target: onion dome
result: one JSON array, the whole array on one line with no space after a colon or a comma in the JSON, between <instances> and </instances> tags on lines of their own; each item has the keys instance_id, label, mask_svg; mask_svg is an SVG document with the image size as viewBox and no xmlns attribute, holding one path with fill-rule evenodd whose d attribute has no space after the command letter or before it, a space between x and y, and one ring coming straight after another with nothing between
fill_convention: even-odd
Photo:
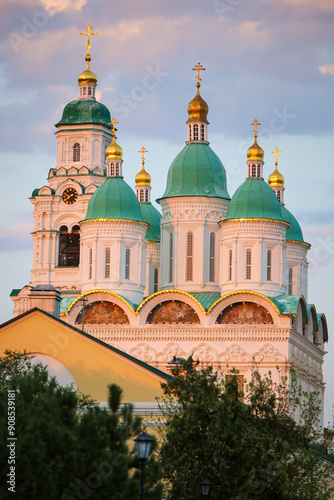
<instances>
[{"instance_id":1,"label":"onion dome","mask_svg":"<svg viewBox=\"0 0 334 500\"><path fill-rule=\"evenodd\" d=\"M197 83L197 94L188 105L188 113L189 117L187 123L194 121L198 121L208 123L207 117L208 111L208 105L201 96L199 91L200 87L200 83Z\"/></svg>"},{"instance_id":2,"label":"onion dome","mask_svg":"<svg viewBox=\"0 0 334 500\"><path fill-rule=\"evenodd\" d=\"M109 109L103 104L94 100L73 100L65 106L61 120L54 126L58 127L62 125L84 124L82 123L93 124L99 124L104 125L110 129L110 123L111 119Z\"/></svg>"},{"instance_id":3,"label":"onion dome","mask_svg":"<svg viewBox=\"0 0 334 500\"><path fill-rule=\"evenodd\" d=\"M149 173L145 171L145 153L148 152L143 146L139 152L143 153L142 154L142 158L141 156L142 162L142 168L140 172L136 175L135 179L136 187L138 187L142 186L149 187L151 186L151 177Z\"/></svg>"},{"instance_id":4,"label":"onion dome","mask_svg":"<svg viewBox=\"0 0 334 500\"><path fill-rule=\"evenodd\" d=\"M226 199L230 199L227 189L226 176L226 172L220 160L207 143L194 142L187 144L174 160L169 169L168 173L166 190L162 197L165 198L183 196L194 196L217 197Z\"/></svg>"},{"instance_id":5,"label":"onion dome","mask_svg":"<svg viewBox=\"0 0 334 500\"><path fill-rule=\"evenodd\" d=\"M235 192L230 202L225 220L232 219L238 219L257 218L264 219L283 220L281 212L281 206L272 188L261 178L247 178L241 186Z\"/></svg>"},{"instance_id":6,"label":"onion dome","mask_svg":"<svg viewBox=\"0 0 334 500\"><path fill-rule=\"evenodd\" d=\"M150 226L146 234L146 240L151 241L160 242L160 222L162 217L160 213L151 203L147 202L148 203L140 203L140 209L143 220Z\"/></svg>"},{"instance_id":7,"label":"onion dome","mask_svg":"<svg viewBox=\"0 0 334 500\"><path fill-rule=\"evenodd\" d=\"M109 160L117 159L120 160L122 159L123 151L121 147L117 144L115 139L115 135L113 136L113 140L111 143L106 149L105 154L106 152L106 161Z\"/></svg>"},{"instance_id":8,"label":"onion dome","mask_svg":"<svg viewBox=\"0 0 334 500\"><path fill-rule=\"evenodd\" d=\"M255 162L259 161L263 161L264 156L264 152L262 148L258 145L256 137L255 138L253 145L247 150L247 160L251 161L255 161Z\"/></svg>"},{"instance_id":9,"label":"onion dome","mask_svg":"<svg viewBox=\"0 0 334 500\"><path fill-rule=\"evenodd\" d=\"M304 242L302 231L300 226L297 220L296 219L288 209L283 205L281 205L281 212L283 220L289 223L290 225L286 232L286 240L289 241L297 241Z\"/></svg>"},{"instance_id":10,"label":"onion dome","mask_svg":"<svg viewBox=\"0 0 334 500\"><path fill-rule=\"evenodd\" d=\"M122 177L109 177L93 194L89 202L85 220L98 219L121 219L144 222L140 210L140 205L134 192Z\"/></svg>"},{"instance_id":11,"label":"onion dome","mask_svg":"<svg viewBox=\"0 0 334 500\"><path fill-rule=\"evenodd\" d=\"M90 83L97 84L98 79L96 75L91 71L90 72L89 63L91 60L91 55L88 53L85 58L86 62L86 67L85 71L80 74L78 78L78 83Z\"/></svg>"}]
</instances>

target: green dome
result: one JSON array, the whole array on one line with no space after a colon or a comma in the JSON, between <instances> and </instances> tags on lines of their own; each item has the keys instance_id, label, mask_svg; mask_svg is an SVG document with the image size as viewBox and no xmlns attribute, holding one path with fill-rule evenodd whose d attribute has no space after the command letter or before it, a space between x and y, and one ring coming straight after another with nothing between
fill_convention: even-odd
<instances>
[{"instance_id":1,"label":"green dome","mask_svg":"<svg viewBox=\"0 0 334 500\"><path fill-rule=\"evenodd\" d=\"M160 225L161 215L157 209L150 203L140 203L140 207L141 213L143 219L145 223L151 224L146 234L146 239L149 241L153 241L160 242Z\"/></svg>"},{"instance_id":2,"label":"green dome","mask_svg":"<svg viewBox=\"0 0 334 500\"><path fill-rule=\"evenodd\" d=\"M85 220L106 218L104 219L122 219L138 221L144 221L141 215L140 206L134 192L122 177L110 177L95 191L91 198L89 203Z\"/></svg>"},{"instance_id":3,"label":"green dome","mask_svg":"<svg viewBox=\"0 0 334 500\"><path fill-rule=\"evenodd\" d=\"M212 150L208 144L198 143L190 143L185 146L175 159L169 168L166 189L162 197L163 198L183 196L197 196L216 197L230 199L227 189L225 170L219 158Z\"/></svg>"},{"instance_id":4,"label":"green dome","mask_svg":"<svg viewBox=\"0 0 334 500\"><path fill-rule=\"evenodd\" d=\"M56 124L56 128L62 125L67 125L89 123L101 124L111 128L110 124L111 120L110 113L107 107L103 104L92 99L90 100L76 100L72 101L66 105L63 111L62 119Z\"/></svg>"},{"instance_id":5,"label":"green dome","mask_svg":"<svg viewBox=\"0 0 334 500\"><path fill-rule=\"evenodd\" d=\"M272 188L261 178L247 178L243 184L238 188L232 197L227 213L226 220L230 219L249 218L259 218L279 220L283 220L281 213L281 207L276 195Z\"/></svg>"},{"instance_id":6,"label":"green dome","mask_svg":"<svg viewBox=\"0 0 334 500\"><path fill-rule=\"evenodd\" d=\"M282 205L281 208L281 212L283 220L289 223L290 223L290 227L287 229L286 234L286 239L288 240L299 241L303 242L303 236L302 231L299 224L296 219L286 207Z\"/></svg>"}]
</instances>

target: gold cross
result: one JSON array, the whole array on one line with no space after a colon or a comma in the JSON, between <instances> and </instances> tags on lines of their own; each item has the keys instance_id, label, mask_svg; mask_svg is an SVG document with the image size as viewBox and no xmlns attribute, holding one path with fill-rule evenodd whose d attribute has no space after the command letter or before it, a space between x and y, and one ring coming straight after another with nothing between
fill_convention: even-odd
<instances>
[{"instance_id":1,"label":"gold cross","mask_svg":"<svg viewBox=\"0 0 334 500\"><path fill-rule=\"evenodd\" d=\"M114 117L109 124L113 126L112 135L113 133L113 139L115 139L116 130L115 125L118 124L119 124L119 121L118 123Z\"/></svg>"},{"instance_id":2,"label":"gold cross","mask_svg":"<svg viewBox=\"0 0 334 500\"><path fill-rule=\"evenodd\" d=\"M87 54L89 54L89 50L93 47L90 46L90 36L93 35L98 35L98 33L97 32L93 33L91 32L92 28L90 24L89 23L86 29L89 32L87 33L80 33L80 36L86 36L88 37L86 45L87 49Z\"/></svg>"},{"instance_id":3,"label":"gold cross","mask_svg":"<svg viewBox=\"0 0 334 500\"><path fill-rule=\"evenodd\" d=\"M256 118L252 124L251 123L252 127L254 124L255 129L254 130L255 138L256 138L258 134L257 127L258 125L262 125L261 124Z\"/></svg>"},{"instance_id":4,"label":"gold cross","mask_svg":"<svg viewBox=\"0 0 334 500\"><path fill-rule=\"evenodd\" d=\"M148 152L149 151L144 148L146 147L142 147L141 150L137 151L140 153L142 153L142 158L141 156L142 162L143 166L145 163L145 158L144 154Z\"/></svg>"},{"instance_id":5,"label":"gold cross","mask_svg":"<svg viewBox=\"0 0 334 500\"><path fill-rule=\"evenodd\" d=\"M202 79L200 77L200 71L204 71L206 69L199 63L198 63L193 70L198 72L198 76L197 74L196 78L198 82L198 85L199 83Z\"/></svg>"},{"instance_id":6,"label":"gold cross","mask_svg":"<svg viewBox=\"0 0 334 500\"><path fill-rule=\"evenodd\" d=\"M277 156L278 153L281 153L281 151L276 147L272 153L275 154L275 159L274 157L276 164L279 160Z\"/></svg>"}]
</instances>

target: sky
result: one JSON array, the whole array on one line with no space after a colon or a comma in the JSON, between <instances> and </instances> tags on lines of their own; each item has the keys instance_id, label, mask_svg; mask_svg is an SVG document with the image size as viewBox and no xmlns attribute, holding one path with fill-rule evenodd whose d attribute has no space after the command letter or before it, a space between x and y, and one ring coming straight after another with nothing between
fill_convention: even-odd
<instances>
[{"instance_id":1,"label":"sky","mask_svg":"<svg viewBox=\"0 0 334 500\"><path fill-rule=\"evenodd\" d=\"M12 318L11 290L29 283L33 249L31 233L33 227L32 206L29 199L33 190L46 184L48 171L56 162L55 124L60 120L64 105L78 97L77 77L85 68L85 37L80 36L89 23L99 35L91 38L91 68L98 76L97 98L106 105L118 122L118 142L124 150L123 174L128 184L134 186L134 177L141 168L139 149L143 146L148 150L146 168L152 176L152 200L164 193L168 168L186 141L187 104L196 94L195 65L199 62L203 65L201 94L209 106L209 142L223 163L227 173L228 190L231 196L246 177L246 151L253 141L252 122L256 117L260 122L258 141L265 151L264 177L268 177L274 170L273 149L280 148L279 169L285 178L285 204L301 224L305 240L312 245L309 255L309 288L308 301L327 316L330 340L326 347L324 374L326 385L325 424L333 421L334 389L334 314L332 284L334 276L334 181L332 153L334 134L334 2L330 0L205 0L124 0L120 2L105 0L0 0L0 182L1 188L0 257L0 323Z\"/></svg>"}]
</instances>

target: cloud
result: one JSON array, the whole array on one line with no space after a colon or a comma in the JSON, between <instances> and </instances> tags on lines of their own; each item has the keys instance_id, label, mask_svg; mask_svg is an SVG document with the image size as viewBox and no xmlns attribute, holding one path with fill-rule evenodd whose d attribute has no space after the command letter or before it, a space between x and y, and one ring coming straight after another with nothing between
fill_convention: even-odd
<instances>
[{"instance_id":1,"label":"cloud","mask_svg":"<svg viewBox=\"0 0 334 500\"><path fill-rule=\"evenodd\" d=\"M15 227L0 228L0 251L15 250L32 247L32 242L31 233L33 229L33 224L29 222L23 223Z\"/></svg>"},{"instance_id":2,"label":"cloud","mask_svg":"<svg viewBox=\"0 0 334 500\"><path fill-rule=\"evenodd\" d=\"M334 75L334 65L330 64L326 64L318 68L322 74L330 74Z\"/></svg>"},{"instance_id":3,"label":"cloud","mask_svg":"<svg viewBox=\"0 0 334 500\"><path fill-rule=\"evenodd\" d=\"M75 11L81 10L83 6L87 4L88 0L40 0L40 2L48 13L52 15L62 11L77 10Z\"/></svg>"},{"instance_id":4,"label":"cloud","mask_svg":"<svg viewBox=\"0 0 334 500\"><path fill-rule=\"evenodd\" d=\"M313 7L318 10L320 9L326 11L333 11L334 9L334 4L332 0L317 0L317 2L314 2L314 0L283 0L286 4L304 7L306 6L309 7Z\"/></svg>"}]
</instances>

